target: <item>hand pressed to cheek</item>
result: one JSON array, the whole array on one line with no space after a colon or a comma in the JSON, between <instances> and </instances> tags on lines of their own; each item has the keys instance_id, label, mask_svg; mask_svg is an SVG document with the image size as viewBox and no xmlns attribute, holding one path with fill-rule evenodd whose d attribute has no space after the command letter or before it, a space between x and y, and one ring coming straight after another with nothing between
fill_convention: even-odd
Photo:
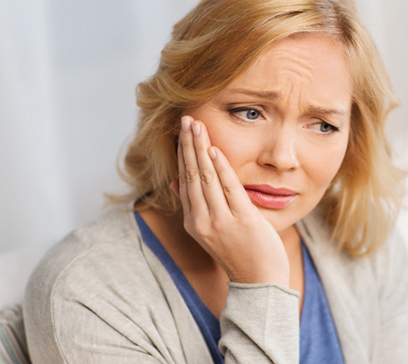
<instances>
[{"instance_id":1,"label":"hand pressed to cheek","mask_svg":"<svg viewBox=\"0 0 408 364\"><path fill-rule=\"evenodd\" d=\"M220 265L227 273L232 281L251 283L272 282L278 283L288 286L289 276L289 269L288 260L280 238L272 226L252 203L234 171L223 154L218 148L212 147L205 125L188 117L183 117L183 125L178 153L180 177L180 196L183 207L185 229ZM213 154L211 159L209 152Z\"/></svg>"}]
</instances>

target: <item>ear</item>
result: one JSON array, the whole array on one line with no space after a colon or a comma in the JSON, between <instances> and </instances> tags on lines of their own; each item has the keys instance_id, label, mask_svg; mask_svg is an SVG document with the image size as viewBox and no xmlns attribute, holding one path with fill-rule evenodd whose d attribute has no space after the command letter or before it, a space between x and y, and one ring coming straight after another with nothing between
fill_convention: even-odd
<instances>
[{"instance_id":1,"label":"ear","mask_svg":"<svg viewBox=\"0 0 408 364\"><path fill-rule=\"evenodd\" d=\"M179 181L178 179L173 181L169 184L170 188L178 197L180 197L179 186Z\"/></svg>"}]
</instances>

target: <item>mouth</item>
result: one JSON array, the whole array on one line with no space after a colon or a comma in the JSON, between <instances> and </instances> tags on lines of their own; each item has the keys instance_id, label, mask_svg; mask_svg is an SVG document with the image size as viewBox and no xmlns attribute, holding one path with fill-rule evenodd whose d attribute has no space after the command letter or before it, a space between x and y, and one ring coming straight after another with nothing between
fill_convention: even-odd
<instances>
[{"instance_id":1,"label":"mouth","mask_svg":"<svg viewBox=\"0 0 408 364\"><path fill-rule=\"evenodd\" d=\"M268 185L244 185L245 190L253 202L257 205L270 209L274 209L279 210L288 207L296 198L299 194L297 192L284 188L275 188Z\"/></svg>"}]
</instances>

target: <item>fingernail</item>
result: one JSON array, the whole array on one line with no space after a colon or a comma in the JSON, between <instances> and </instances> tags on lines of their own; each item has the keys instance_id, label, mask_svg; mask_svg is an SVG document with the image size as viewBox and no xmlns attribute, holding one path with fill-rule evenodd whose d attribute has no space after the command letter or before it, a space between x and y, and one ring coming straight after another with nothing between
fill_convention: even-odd
<instances>
[{"instance_id":1,"label":"fingernail","mask_svg":"<svg viewBox=\"0 0 408 364\"><path fill-rule=\"evenodd\" d=\"M200 124L197 122L193 122L192 127L193 132L194 136L198 137L200 134Z\"/></svg>"},{"instance_id":2,"label":"fingernail","mask_svg":"<svg viewBox=\"0 0 408 364\"><path fill-rule=\"evenodd\" d=\"M210 147L208 150L208 152L212 160L215 160L217 156L215 151L214 148Z\"/></svg>"},{"instance_id":3,"label":"fingernail","mask_svg":"<svg viewBox=\"0 0 408 364\"><path fill-rule=\"evenodd\" d=\"M189 130L190 129L191 121L189 117L185 116L184 115L181 119L182 125L182 131L185 132Z\"/></svg>"}]
</instances>

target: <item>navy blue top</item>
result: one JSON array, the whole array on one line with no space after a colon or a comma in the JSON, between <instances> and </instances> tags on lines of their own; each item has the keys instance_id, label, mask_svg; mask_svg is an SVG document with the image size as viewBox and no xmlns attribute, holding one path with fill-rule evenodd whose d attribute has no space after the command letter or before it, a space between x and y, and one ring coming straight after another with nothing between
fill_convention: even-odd
<instances>
[{"instance_id":1,"label":"navy blue top","mask_svg":"<svg viewBox=\"0 0 408 364\"><path fill-rule=\"evenodd\" d=\"M137 212L134 213L143 239L146 244L158 258L165 267L169 273L186 303L199 328L210 351L214 364L223 364L224 360L218 348L218 342L221 336L219 320L213 314L202 301L182 272L167 252L160 242Z\"/></svg>"},{"instance_id":2,"label":"navy blue top","mask_svg":"<svg viewBox=\"0 0 408 364\"><path fill-rule=\"evenodd\" d=\"M302 242L302 249L304 265L305 286L300 331L300 364L344 364L342 353L337 334L322 284L308 250ZM202 301L182 272L138 213L135 211L135 217L142 235L143 240L166 268L191 312L206 342L215 364L223 364L224 360L218 348L218 342L221 336L219 321L206 306Z\"/></svg>"},{"instance_id":3,"label":"navy blue top","mask_svg":"<svg viewBox=\"0 0 408 364\"><path fill-rule=\"evenodd\" d=\"M312 259L305 245L302 242L302 248L304 267L305 284L303 304L300 328L300 363L303 364L344 364L342 352L333 320L324 290L318 274Z\"/></svg>"}]
</instances>

